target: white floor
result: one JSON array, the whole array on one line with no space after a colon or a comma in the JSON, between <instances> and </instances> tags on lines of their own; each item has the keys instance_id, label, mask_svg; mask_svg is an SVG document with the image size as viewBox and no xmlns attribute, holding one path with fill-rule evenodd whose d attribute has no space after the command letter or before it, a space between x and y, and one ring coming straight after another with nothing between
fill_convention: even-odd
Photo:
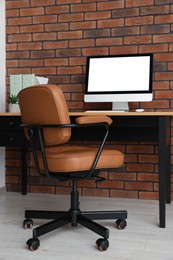
<instances>
[{"instance_id":1,"label":"white floor","mask_svg":"<svg viewBox=\"0 0 173 260\"><path fill-rule=\"evenodd\" d=\"M117 230L114 226L114 221L110 220L103 220L98 222L104 224L110 231L110 236L109 240L110 246L107 251L101 252L96 249L95 242L99 237L94 233L81 226L73 227L69 225L40 237L41 244L37 251L32 252L27 249L26 242L32 235L32 229L23 230L22 225L24 217L24 209L31 209L67 210L69 207L69 197L56 195L42 194L30 194L23 196L18 193L5 192L3 189L0 192L0 260L35 260L39 259L44 260L74 260L78 259L85 260L96 260L97 258L107 260L111 259L116 260L173 260L173 205L167 205L167 221L165 229L158 227L158 201L139 200L114 198L81 197L81 210L101 210L128 209L128 226L123 230ZM35 225L46 222L43 220L34 220Z\"/></svg>"}]
</instances>

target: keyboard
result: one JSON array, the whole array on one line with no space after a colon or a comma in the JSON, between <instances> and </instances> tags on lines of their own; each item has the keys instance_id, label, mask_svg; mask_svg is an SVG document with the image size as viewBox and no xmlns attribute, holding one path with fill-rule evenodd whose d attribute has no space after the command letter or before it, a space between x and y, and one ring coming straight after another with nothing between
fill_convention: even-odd
<instances>
[{"instance_id":1,"label":"keyboard","mask_svg":"<svg viewBox=\"0 0 173 260\"><path fill-rule=\"evenodd\" d=\"M116 113L123 112L127 112L129 111L121 110L115 110L117 111L113 110L88 110L84 112L89 113Z\"/></svg>"}]
</instances>

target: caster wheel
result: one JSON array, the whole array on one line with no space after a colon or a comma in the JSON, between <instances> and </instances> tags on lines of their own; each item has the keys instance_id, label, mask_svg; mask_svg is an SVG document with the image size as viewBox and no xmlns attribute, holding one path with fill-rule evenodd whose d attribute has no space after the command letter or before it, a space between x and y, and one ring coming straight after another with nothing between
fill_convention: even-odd
<instances>
[{"instance_id":1,"label":"caster wheel","mask_svg":"<svg viewBox=\"0 0 173 260\"><path fill-rule=\"evenodd\" d=\"M27 220L26 218L23 222L23 228L25 229L30 228L30 230L33 226L33 221L32 220L28 218Z\"/></svg>"},{"instance_id":2,"label":"caster wheel","mask_svg":"<svg viewBox=\"0 0 173 260\"><path fill-rule=\"evenodd\" d=\"M34 251L37 250L40 245L40 243L39 239L35 238L33 238L29 239L26 243L27 244L30 251Z\"/></svg>"},{"instance_id":3,"label":"caster wheel","mask_svg":"<svg viewBox=\"0 0 173 260\"><path fill-rule=\"evenodd\" d=\"M96 241L97 249L98 247L99 251L103 251L107 250L107 249L109 246L109 241L108 240L103 238L104 239L101 238Z\"/></svg>"},{"instance_id":4,"label":"caster wheel","mask_svg":"<svg viewBox=\"0 0 173 260\"><path fill-rule=\"evenodd\" d=\"M127 225L127 223L125 219L118 219L115 223L116 228L118 228L120 230L124 229Z\"/></svg>"}]
</instances>

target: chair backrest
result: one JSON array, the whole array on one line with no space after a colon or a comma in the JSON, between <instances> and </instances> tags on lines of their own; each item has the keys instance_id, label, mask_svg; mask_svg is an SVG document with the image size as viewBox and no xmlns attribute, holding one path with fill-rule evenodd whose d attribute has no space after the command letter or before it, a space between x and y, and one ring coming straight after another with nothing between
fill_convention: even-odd
<instances>
[{"instance_id":1,"label":"chair backrest","mask_svg":"<svg viewBox=\"0 0 173 260\"><path fill-rule=\"evenodd\" d=\"M39 125L48 124L70 124L70 119L67 106L62 90L58 86L49 84L37 85L30 87L24 89L19 92L19 104L21 112L22 124L35 124ZM68 142L71 136L71 128L44 128L44 140L46 145L53 145L62 144Z\"/></svg>"}]
</instances>

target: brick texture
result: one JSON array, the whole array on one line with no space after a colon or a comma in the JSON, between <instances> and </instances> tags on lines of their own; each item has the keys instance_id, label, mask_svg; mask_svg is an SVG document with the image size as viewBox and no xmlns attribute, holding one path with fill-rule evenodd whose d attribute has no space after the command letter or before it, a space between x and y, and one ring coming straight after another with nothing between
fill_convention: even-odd
<instances>
[{"instance_id":1,"label":"brick texture","mask_svg":"<svg viewBox=\"0 0 173 260\"><path fill-rule=\"evenodd\" d=\"M32 0L14 1L6 0L6 35L7 79L7 98L9 94L9 74L32 73L49 78L49 82L60 86L65 94L69 110L81 111L90 108L108 108L110 104L85 104L83 100L84 91L86 55L102 55L136 53L145 53L150 52L154 53L154 62L153 85L154 98L152 102L140 103L141 108L148 109L160 109L173 110L173 24L173 0L119 0L113 1L97 0ZM149 199L158 199L158 176L157 172L158 166L158 148L156 144L127 143L122 145L117 143L117 147L125 153L125 166L118 171L101 173L109 179L97 185L90 181L80 182L79 190L82 195L123 197ZM70 182L58 183L54 181L45 180L38 177L29 158L28 163L28 192L43 192L65 194L70 194ZM20 152L15 149L8 149L6 153L6 180L7 190L20 191ZM130 108L135 108L138 104L132 103ZM173 159L173 148L171 156Z\"/></svg>"}]
</instances>

